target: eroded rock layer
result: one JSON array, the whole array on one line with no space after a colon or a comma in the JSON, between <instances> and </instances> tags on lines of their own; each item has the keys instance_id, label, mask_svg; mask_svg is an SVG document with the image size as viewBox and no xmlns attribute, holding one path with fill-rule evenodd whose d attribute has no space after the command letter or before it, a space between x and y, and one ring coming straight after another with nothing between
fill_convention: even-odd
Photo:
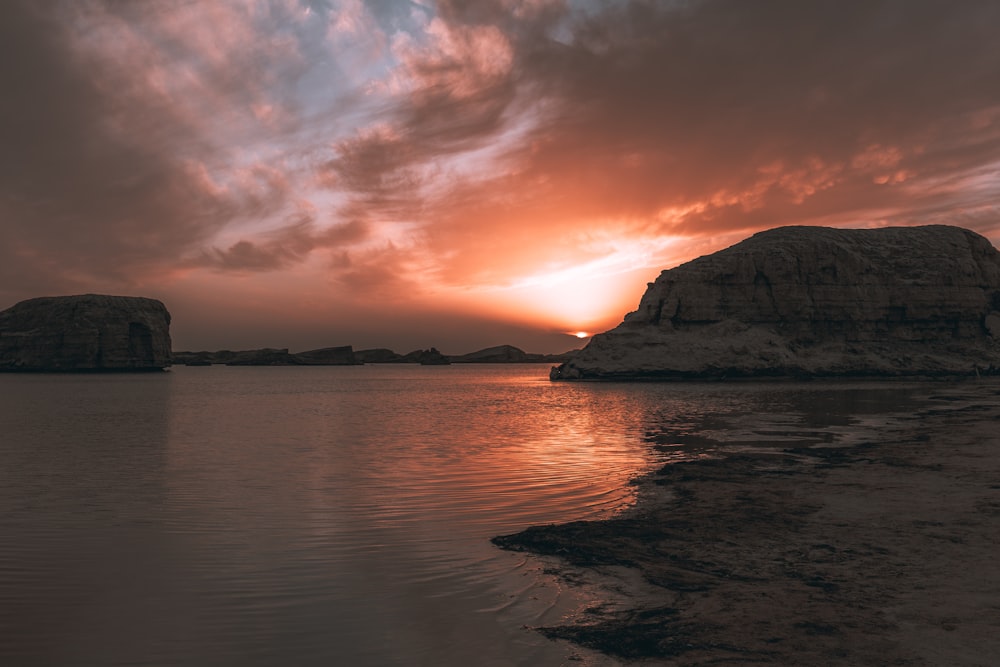
<instances>
[{"instance_id":1,"label":"eroded rock layer","mask_svg":"<svg viewBox=\"0 0 1000 667\"><path fill-rule=\"evenodd\" d=\"M960 227L932 226L853 230L816 227L785 227L762 232L734 246L665 271L648 288L635 312L629 313L619 327L597 336L570 361L552 369L552 379L669 378L673 377L961 375L1000 372L1000 253L984 237Z\"/></svg>"},{"instance_id":2,"label":"eroded rock layer","mask_svg":"<svg viewBox=\"0 0 1000 667\"><path fill-rule=\"evenodd\" d=\"M0 371L134 371L159 370L171 365L170 314L160 301L146 298L86 294L76 296L44 297L23 301L0 313Z\"/></svg>"}]
</instances>

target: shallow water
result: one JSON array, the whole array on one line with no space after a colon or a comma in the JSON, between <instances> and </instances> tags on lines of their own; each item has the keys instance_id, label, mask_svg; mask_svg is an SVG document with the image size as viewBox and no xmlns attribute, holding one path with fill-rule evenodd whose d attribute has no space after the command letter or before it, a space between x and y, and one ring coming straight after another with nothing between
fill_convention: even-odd
<instances>
[{"instance_id":1,"label":"shallow water","mask_svg":"<svg viewBox=\"0 0 1000 667\"><path fill-rule=\"evenodd\" d=\"M523 627L556 622L590 603L586 594L545 574L536 560L494 549L488 538L535 524L608 516L634 501L628 479L672 459L706 455L719 448L820 444L842 440L859 424L909 410L909 385L549 383L543 365L427 367L395 365L353 367L178 367L167 373L135 375L0 375L0 663L32 665L558 665L575 656L599 665L603 659L545 639Z\"/></svg>"}]
</instances>

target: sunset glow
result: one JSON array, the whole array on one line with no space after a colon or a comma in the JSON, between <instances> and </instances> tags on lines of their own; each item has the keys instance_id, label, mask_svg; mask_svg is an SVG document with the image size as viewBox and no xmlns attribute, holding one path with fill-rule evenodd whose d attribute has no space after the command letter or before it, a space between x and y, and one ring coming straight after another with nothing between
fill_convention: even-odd
<instances>
[{"instance_id":1,"label":"sunset glow","mask_svg":"<svg viewBox=\"0 0 1000 667\"><path fill-rule=\"evenodd\" d=\"M574 345L577 332L598 332L617 325L662 270L729 245L761 229L790 224L860 227L941 223L962 225L1000 242L1000 87L1000 44L990 28L1000 24L997 3L751 3L729 0L666 3L569 0L398 1L237 0L206 3L36 2L13 0L0 6L0 84L5 92L0 170L0 309L36 295L96 292L160 297L172 312L176 349L333 346L444 347L453 354L507 342L532 351L560 352Z\"/></svg>"}]
</instances>

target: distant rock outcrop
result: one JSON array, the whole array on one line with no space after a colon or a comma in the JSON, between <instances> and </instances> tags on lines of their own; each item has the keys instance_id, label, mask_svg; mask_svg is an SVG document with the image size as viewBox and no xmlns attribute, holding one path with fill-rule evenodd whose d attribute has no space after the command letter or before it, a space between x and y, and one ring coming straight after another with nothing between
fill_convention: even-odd
<instances>
[{"instance_id":1,"label":"distant rock outcrop","mask_svg":"<svg viewBox=\"0 0 1000 667\"><path fill-rule=\"evenodd\" d=\"M324 348L297 353L293 355L294 363L301 365L358 365L363 363L356 359L352 346L341 346Z\"/></svg>"},{"instance_id":2,"label":"distant rock outcrop","mask_svg":"<svg viewBox=\"0 0 1000 667\"><path fill-rule=\"evenodd\" d=\"M435 348L415 350L403 355L386 348L377 348L354 351L352 346L331 347L291 354L287 348L267 348L239 351L222 350L218 351L178 351L173 353L173 363L178 365L195 366L210 366L214 364L222 364L236 366L250 365L257 366L312 365L346 365L404 363L431 365L443 365L451 363L560 363L569 359L577 350L559 354L542 354L528 353L511 345L501 345L462 355L444 355Z\"/></svg>"},{"instance_id":3,"label":"distant rock outcrop","mask_svg":"<svg viewBox=\"0 0 1000 667\"><path fill-rule=\"evenodd\" d=\"M403 356L387 348L375 348L373 349L360 350L354 353L360 363L398 363Z\"/></svg>"},{"instance_id":4,"label":"distant rock outcrop","mask_svg":"<svg viewBox=\"0 0 1000 667\"><path fill-rule=\"evenodd\" d=\"M45 297L23 301L0 313L0 371L138 371L161 370L171 365L170 315L161 301L145 298L87 294L75 296Z\"/></svg>"},{"instance_id":5,"label":"distant rock outcrop","mask_svg":"<svg viewBox=\"0 0 1000 667\"><path fill-rule=\"evenodd\" d=\"M502 345L488 348L462 355L453 355L449 357L452 363L557 363L568 360L575 351L558 354L547 354L529 353L510 345Z\"/></svg>"},{"instance_id":6,"label":"distant rock outcrop","mask_svg":"<svg viewBox=\"0 0 1000 667\"><path fill-rule=\"evenodd\" d=\"M534 360L542 355L531 355L516 347L508 345L501 345L484 349L463 355L454 355L450 356L452 363L526 363Z\"/></svg>"},{"instance_id":7,"label":"distant rock outcrop","mask_svg":"<svg viewBox=\"0 0 1000 667\"><path fill-rule=\"evenodd\" d=\"M293 358L288 349L262 348L253 350L235 351L220 351L215 358L217 363L233 366L266 366L289 365L293 364Z\"/></svg>"},{"instance_id":8,"label":"distant rock outcrop","mask_svg":"<svg viewBox=\"0 0 1000 667\"><path fill-rule=\"evenodd\" d=\"M663 272L642 297L638 310L627 315L620 326L596 337L571 360L552 370L551 379L682 378L777 376L860 376L963 375L1000 372L1000 253L984 237L959 227L935 226L851 230L816 227L785 227L759 233L732 247Z\"/></svg>"},{"instance_id":9,"label":"distant rock outcrop","mask_svg":"<svg viewBox=\"0 0 1000 667\"><path fill-rule=\"evenodd\" d=\"M182 351L173 353L174 363L189 366L209 366L213 364L222 364L232 366L275 366L298 365L357 365L361 363L355 356L351 345L318 349L297 353L290 353L287 348L267 348L239 351L222 350L213 352L203 351L196 352Z\"/></svg>"},{"instance_id":10,"label":"distant rock outcrop","mask_svg":"<svg viewBox=\"0 0 1000 667\"><path fill-rule=\"evenodd\" d=\"M434 347L432 347L428 350L420 350L406 356L408 357L415 353L417 362L422 365L448 365L451 363L448 357L444 355Z\"/></svg>"}]
</instances>

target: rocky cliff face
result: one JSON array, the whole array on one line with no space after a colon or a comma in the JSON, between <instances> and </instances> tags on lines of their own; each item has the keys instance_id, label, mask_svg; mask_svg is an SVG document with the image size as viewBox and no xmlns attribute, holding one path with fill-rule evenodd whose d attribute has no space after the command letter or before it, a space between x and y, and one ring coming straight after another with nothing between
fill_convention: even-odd
<instances>
[{"instance_id":1,"label":"rocky cliff face","mask_svg":"<svg viewBox=\"0 0 1000 667\"><path fill-rule=\"evenodd\" d=\"M811 227L785 227L759 233L732 247L666 271L650 284L636 311L627 315L620 326L596 337L570 361L552 370L552 379L657 378L764 376L878 376L966 374L1000 372L1000 254L984 237L959 227L937 226L851 230Z\"/></svg>"},{"instance_id":2,"label":"rocky cliff face","mask_svg":"<svg viewBox=\"0 0 1000 667\"><path fill-rule=\"evenodd\" d=\"M78 296L46 297L23 301L0 313L0 371L132 371L161 370L171 364L170 315L162 303L154 299L87 294Z\"/></svg>"}]
</instances>

